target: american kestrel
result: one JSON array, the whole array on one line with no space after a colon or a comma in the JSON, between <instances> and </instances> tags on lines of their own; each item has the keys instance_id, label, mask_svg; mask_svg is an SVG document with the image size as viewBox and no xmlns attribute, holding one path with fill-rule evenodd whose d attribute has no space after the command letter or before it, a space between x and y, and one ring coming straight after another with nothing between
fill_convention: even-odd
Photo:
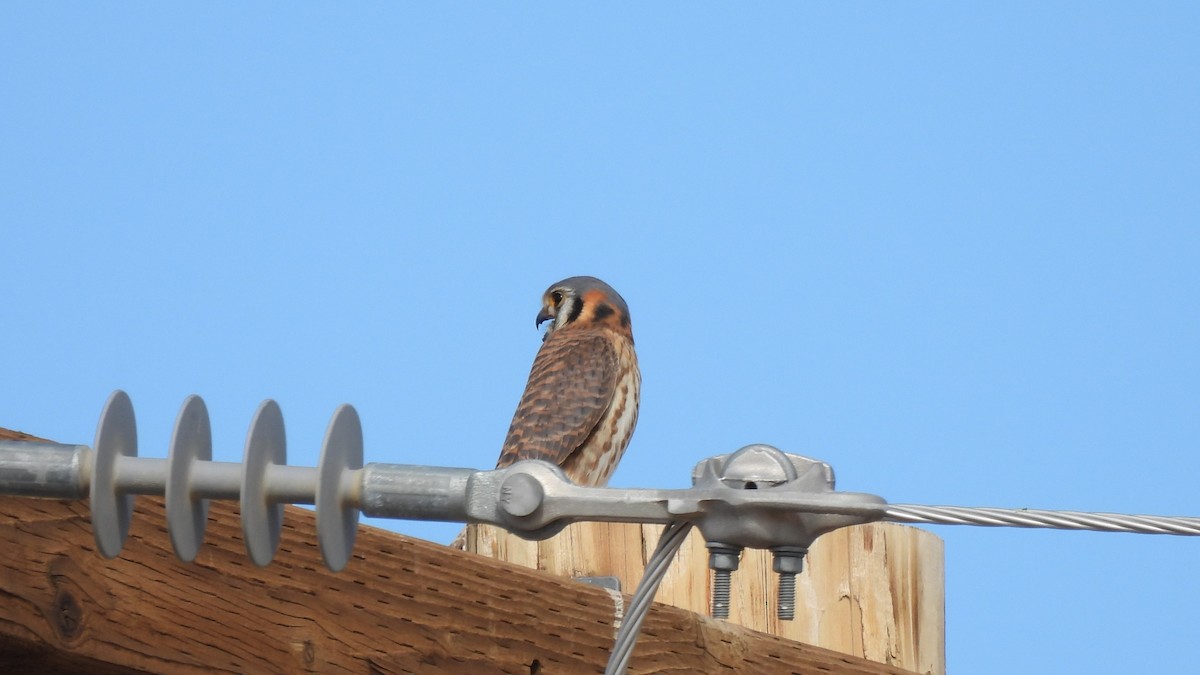
<instances>
[{"instance_id":1,"label":"american kestrel","mask_svg":"<svg viewBox=\"0 0 1200 675\"><path fill-rule=\"evenodd\" d=\"M582 486L605 486L628 444L637 420L641 377L636 358L628 308L622 297L608 284L591 276L572 277L551 285L544 294L536 325L552 321L545 334L501 452L497 469L522 459L541 459L561 465L571 481Z\"/></svg>"},{"instance_id":2,"label":"american kestrel","mask_svg":"<svg viewBox=\"0 0 1200 675\"><path fill-rule=\"evenodd\" d=\"M634 347L629 310L623 298L612 287L595 277L579 276L556 282L545 291L535 325L551 321L534 361L526 387L517 408L497 464L500 469L522 459L539 459L559 464L572 482L587 486L605 486L628 445L637 421L641 378Z\"/></svg>"}]
</instances>

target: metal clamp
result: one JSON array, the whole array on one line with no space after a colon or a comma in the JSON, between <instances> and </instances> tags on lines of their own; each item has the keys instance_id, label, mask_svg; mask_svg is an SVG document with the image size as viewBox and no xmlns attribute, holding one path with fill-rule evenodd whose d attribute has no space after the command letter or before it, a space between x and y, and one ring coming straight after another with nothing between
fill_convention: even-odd
<instances>
[{"instance_id":1,"label":"metal clamp","mask_svg":"<svg viewBox=\"0 0 1200 675\"><path fill-rule=\"evenodd\" d=\"M712 612L717 618L728 616L730 574L737 569L741 551L746 547L768 549L774 553L773 569L779 574L778 609L780 619L791 620L795 612L795 577L812 542L822 534L846 526L882 519L888 503L874 494L834 492L834 473L828 464L802 456L786 454L768 445L749 445L732 454L713 457L700 462L693 471L693 488L685 490L651 490L578 487L568 482L559 469L540 462L517 462L497 477L479 474L472 479L469 504L476 507L469 515L480 521L497 523L527 538L545 538L556 533L569 522L592 520L647 522L690 521L700 529L710 551L710 567L714 570Z\"/></svg>"}]
</instances>

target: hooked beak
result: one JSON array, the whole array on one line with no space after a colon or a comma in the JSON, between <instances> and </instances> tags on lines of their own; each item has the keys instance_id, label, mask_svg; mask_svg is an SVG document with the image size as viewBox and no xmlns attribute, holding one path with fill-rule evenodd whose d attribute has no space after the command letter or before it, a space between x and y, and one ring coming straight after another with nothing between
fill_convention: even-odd
<instances>
[{"instance_id":1,"label":"hooked beak","mask_svg":"<svg viewBox=\"0 0 1200 675\"><path fill-rule=\"evenodd\" d=\"M550 311L547 307L543 306L536 318L535 328L536 327L540 328L542 324L554 318L554 313Z\"/></svg>"}]
</instances>

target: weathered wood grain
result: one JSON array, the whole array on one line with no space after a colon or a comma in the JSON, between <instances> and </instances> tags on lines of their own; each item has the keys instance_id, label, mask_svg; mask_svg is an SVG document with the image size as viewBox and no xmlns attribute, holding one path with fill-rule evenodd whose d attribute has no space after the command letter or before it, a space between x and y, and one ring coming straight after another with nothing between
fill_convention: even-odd
<instances>
[{"instance_id":1,"label":"weathered wood grain","mask_svg":"<svg viewBox=\"0 0 1200 675\"><path fill-rule=\"evenodd\" d=\"M161 499L139 498L128 544L119 558L106 561L95 552L86 503L0 497L0 663L7 672L291 673L296 672L401 673L601 673L614 633L615 598L605 590L368 527L361 528L353 559L343 573L329 573L320 562L311 511L288 507L279 557L269 568L257 568L245 557L235 505L213 503L207 540L194 564L179 563L170 549ZM698 672L900 674L902 670L756 632L671 607L654 606L629 670L633 673L694 673Z\"/></svg>"},{"instance_id":2,"label":"weathered wood grain","mask_svg":"<svg viewBox=\"0 0 1200 675\"><path fill-rule=\"evenodd\" d=\"M779 621L776 611L777 576L772 570L772 555L767 551L747 549L733 578L729 623L919 672L940 675L945 673L943 546L941 540L930 532L899 524L873 523L834 531L817 539L806 560L804 572L797 577L797 604L795 621ZM662 526L612 523L576 523L548 541L529 542L496 527L476 526L468 527L467 548L482 555L567 577L616 576L625 592L632 593L660 536ZM710 610L711 571L707 568L708 555L703 538L694 530L676 556L655 598L657 601L706 615Z\"/></svg>"}]
</instances>

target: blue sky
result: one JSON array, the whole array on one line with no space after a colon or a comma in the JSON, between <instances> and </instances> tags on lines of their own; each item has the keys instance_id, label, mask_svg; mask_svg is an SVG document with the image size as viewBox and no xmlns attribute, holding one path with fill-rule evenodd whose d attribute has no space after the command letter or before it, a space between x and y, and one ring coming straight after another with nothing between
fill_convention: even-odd
<instances>
[{"instance_id":1,"label":"blue sky","mask_svg":"<svg viewBox=\"0 0 1200 675\"><path fill-rule=\"evenodd\" d=\"M592 274L611 282L630 304L644 380L640 426L613 485L684 487L695 461L760 441L831 462L844 489L877 493L894 502L1200 515L1200 227L1200 9L1184 3L1113 3L500 5L4 4L0 10L0 215L3 231L6 386L0 388L0 424L67 442L90 443L100 408L111 389L127 389L137 409L143 455L163 456L177 409L187 394L200 393L211 408L217 459L237 461L252 412L263 397L281 402L293 463L311 465L335 405L352 402L363 417L368 461L490 467L497 453L540 339L532 324L543 288L566 275ZM1181 672L1194 667L1200 541L1166 537L941 527L947 562L948 663L952 673ZM456 527L399 522L396 530L445 542Z\"/></svg>"}]
</instances>

